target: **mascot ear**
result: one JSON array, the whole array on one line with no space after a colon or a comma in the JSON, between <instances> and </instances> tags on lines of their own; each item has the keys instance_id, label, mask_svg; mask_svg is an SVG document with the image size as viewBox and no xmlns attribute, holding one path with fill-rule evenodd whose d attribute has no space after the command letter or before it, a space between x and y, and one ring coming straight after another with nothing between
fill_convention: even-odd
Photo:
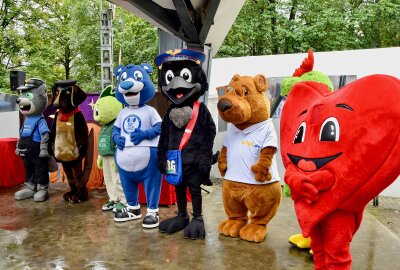
<instances>
[{"instance_id":1,"label":"mascot ear","mask_svg":"<svg viewBox=\"0 0 400 270\"><path fill-rule=\"evenodd\" d=\"M240 80L240 77L242 77L238 74L236 74L232 77L231 82L234 82Z\"/></svg>"},{"instance_id":2,"label":"mascot ear","mask_svg":"<svg viewBox=\"0 0 400 270\"><path fill-rule=\"evenodd\" d=\"M47 97L47 88L45 84L43 84L38 87L38 91L39 95Z\"/></svg>"},{"instance_id":3,"label":"mascot ear","mask_svg":"<svg viewBox=\"0 0 400 270\"><path fill-rule=\"evenodd\" d=\"M152 73L153 71L153 69L151 65L147 63L143 63L142 65L141 63L141 67L145 69L147 72L148 73Z\"/></svg>"},{"instance_id":4,"label":"mascot ear","mask_svg":"<svg viewBox=\"0 0 400 270\"><path fill-rule=\"evenodd\" d=\"M86 99L87 95L78 85L73 85L75 86L72 86L71 102L73 106L77 106L83 102Z\"/></svg>"},{"instance_id":5,"label":"mascot ear","mask_svg":"<svg viewBox=\"0 0 400 270\"><path fill-rule=\"evenodd\" d=\"M114 70L114 75L118 77L119 76L121 72L125 67L124 65L118 65Z\"/></svg>"},{"instance_id":6,"label":"mascot ear","mask_svg":"<svg viewBox=\"0 0 400 270\"><path fill-rule=\"evenodd\" d=\"M259 74L254 77L254 82L256 87L259 92L263 92L267 89L268 85L268 84L267 80L265 76L261 74Z\"/></svg>"},{"instance_id":7,"label":"mascot ear","mask_svg":"<svg viewBox=\"0 0 400 270\"><path fill-rule=\"evenodd\" d=\"M102 90L100 97L98 98L102 98L107 96L111 96L115 97L115 91L113 91L112 85L107 86L103 91Z\"/></svg>"}]
</instances>

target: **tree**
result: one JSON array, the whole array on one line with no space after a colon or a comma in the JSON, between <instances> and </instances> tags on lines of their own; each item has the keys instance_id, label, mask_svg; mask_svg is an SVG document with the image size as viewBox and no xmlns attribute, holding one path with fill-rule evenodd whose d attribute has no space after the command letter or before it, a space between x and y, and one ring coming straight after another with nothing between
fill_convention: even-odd
<instances>
[{"instance_id":1,"label":"tree","mask_svg":"<svg viewBox=\"0 0 400 270\"><path fill-rule=\"evenodd\" d=\"M324 51L400 46L400 0L349 0L339 1L317 0L247 0L234 24L223 43L217 55L219 57L305 52L310 47L317 51Z\"/></svg>"}]
</instances>

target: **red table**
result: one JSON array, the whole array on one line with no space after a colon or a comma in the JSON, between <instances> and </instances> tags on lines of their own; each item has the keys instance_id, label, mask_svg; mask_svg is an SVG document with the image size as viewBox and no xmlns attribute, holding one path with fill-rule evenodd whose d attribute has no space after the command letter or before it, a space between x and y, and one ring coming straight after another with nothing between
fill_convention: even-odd
<instances>
[{"instance_id":1,"label":"red table","mask_svg":"<svg viewBox=\"0 0 400 270\"><path fill-rule=\"evenodd\" d=\"M176 204L176 200L175 187L167 182L166 183L165 177L166 176L162 175L162 184L160 198L159 204L162 205L167 205ZM143 204L146 203L146 198L143 186L140 182L139 187L139 203ZM191 201L191 197L189 192L187 189L187 196L186 196L189 203Z\"/></svg>"},{"instance_id":2,"label":"red table","mask_svg":"<svg viewBox=\"0 0 400 270\"><path fill-rule=\"evenodd\" d=\"M23 163L21 157L15 155L16 144L18 139L16 138L0 138L0 186L15 186L25 182L25 173Z\"/></svg>"}]
</instances>

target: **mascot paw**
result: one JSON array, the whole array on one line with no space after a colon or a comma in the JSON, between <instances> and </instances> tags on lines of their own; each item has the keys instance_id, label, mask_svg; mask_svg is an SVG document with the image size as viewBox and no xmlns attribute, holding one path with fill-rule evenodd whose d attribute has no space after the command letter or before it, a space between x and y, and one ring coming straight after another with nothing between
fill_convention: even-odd
<instances>
[{"instance_id":1,"label":"mascot paw","mask_svg":"<svg viewBox=\"0 0 400 270\"><path fill-rule=\"evenodd\" d=\"M255 179L260 182L270 181L272 178L272 177L268 169L266 169L260 165L256 164L251 167L252 172L255 174Z\"/></svg>"},{"instance_id":2,"label":"mascot paw","mask_svg":"<svg viewBox=\"0 0 400 270\"><path fill-rule=\"evenodd\" d=\"M48 158L49 156L49 154L47 150L40 150L39 157L42 158Z\"/></svg>"},{"instance_id":3,"label":"mascot paw","mask_svg":"<svg viewBox=\"0 0 400 270\"><path fill-rule=\"evenodd\" d=\"M251 242L255 242L259 243L263 241L265 237L267 232L267 228L266 225L250 224L245 225L240 231L240 238L247 241Z\"/></svg>"},{"instance_id":4,"label":"mascot paw","mask_svg":"<svg viewBox=\"0 0 400 270\"><path fill-rule=\"evenodd\" d=\"M271 172L270 174L269 170L268 170L261 166L257 164L251 166L251 170L255 175L256 180L260 182L263 182L268 181L272 179Z\"/></svg>"},{"instance_id":5,"label":"mascot paw","mask_svg":"<svg viewBox=\"0 0 400 270\"><path fill-rule=\"evenodd\" d=\"M178 216L161 221L159 225L159 230L161 233L172 234L179 231L184 229L189 223L189 218L186 214L186 216Z\"/></svg>"},{"instance_id":6,"label":"mascot paw","mask_svg":"<svg viewBox=\"0 0 400 270\"><path fill-rule=\"evenodd\" d=\"M73 203L81 203L87 201L88 197L88 192L85 188L85 190L80 191L76 193L72 196L70 201Z\"/></svg>"},{"instance_id":7,"label":"mascot paw","mask_svg":"<svg viewBox=\"0 0 400 270\"><path fill-rule=\"evenodd\" d=\"M301 250L306 250L310 249L311 238L310 237L306 238L301 234L294 234L296 235L292 235L289 239L289 243L293 246Z\"/></svg>"},{"instance_id":8,"label":"mascot paw","mask_svg":"<svg viewBox=\"0 0 400 270\"><path fill-rule=\"evenodd\" d=\"M189 238L194 240L199 239L203 239L205 238L205 234L204 223L202 216L198 216L200 217L193 218L191 222L184 230L184 236L185 238Z\"/></svg>"},{"instance_id":9,"label":"mascot paw","mask_svg":"<svg viewBox=\"0 0 400 270\"><path fill-rule=\"evenodd\" d=\"M222 162L218 162L218 168L220 172L221 176L224 176L227 170L227 163L223 162L222 164Z\"/></svg>"},{"instance_id":10,"label":"mascot paw","mask_svg":"<svg viewBox=\"0 0 400 270\"><path fill-rule=\"evenodd\" d=\"M226 220L220 224L218 229L220 234L222 234L226 236L234 237L235 238L239 237L239 233L242 228L247 225L247 221L239 220Z\"/></svg>"}]
</instances>

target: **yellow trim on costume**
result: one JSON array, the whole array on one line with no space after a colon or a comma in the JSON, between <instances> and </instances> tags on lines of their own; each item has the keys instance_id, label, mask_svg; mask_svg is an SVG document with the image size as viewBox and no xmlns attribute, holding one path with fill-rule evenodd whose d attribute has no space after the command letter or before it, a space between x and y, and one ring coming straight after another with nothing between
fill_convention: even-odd
<instances>
[{"instance_id":1,"label":"yellow trim on costume","mask_svg":"<svg viewBox=\"0 0 400 270\"><path fill-rule=\"evenodd\" d=\"M248 147L253 147L254 145L254 143L250 141L246 141L244 140L240 143L243 145L250 146Z\"/></svg>"}]
</instances>

